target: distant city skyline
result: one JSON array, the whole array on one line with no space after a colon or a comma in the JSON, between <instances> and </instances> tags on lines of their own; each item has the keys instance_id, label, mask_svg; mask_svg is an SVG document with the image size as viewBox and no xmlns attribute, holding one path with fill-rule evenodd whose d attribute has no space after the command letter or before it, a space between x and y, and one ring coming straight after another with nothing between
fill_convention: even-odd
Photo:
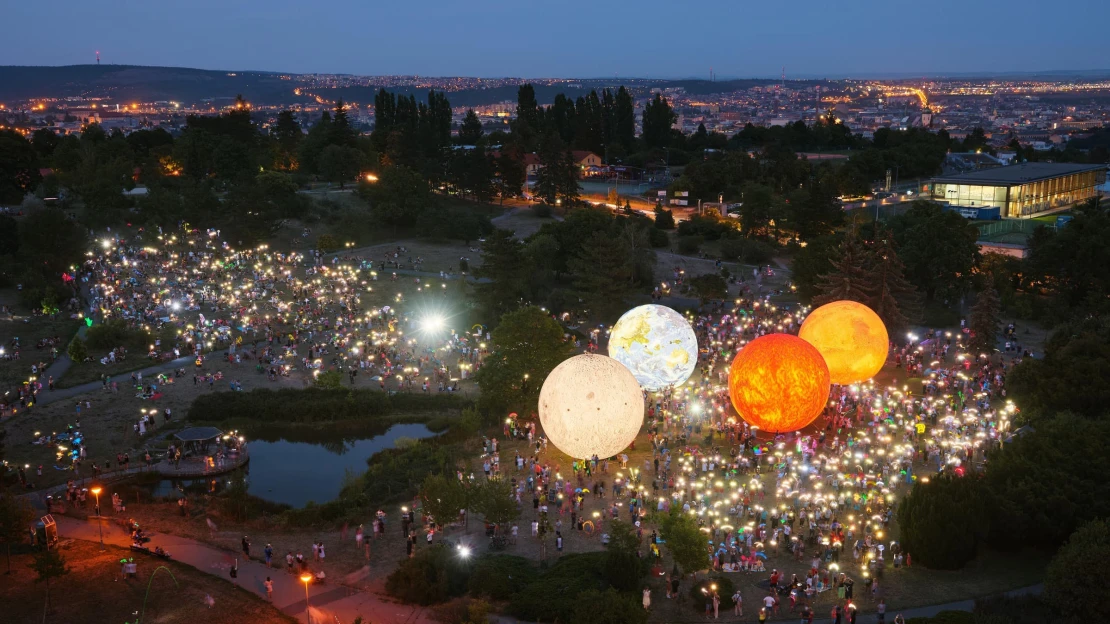
<instances>
[{"instance_id":1,"label":"distant city skyline","mask_svg":"<svg viewBox=\"0 0 1110 624\"><path fill-rule=\"evenodd\" d=\"M1110 67L1110 42L1101 28L1110 16L1110 3L1087 0L1064 0L1048 5L1031 0L967 2L940 0L927 5L905 0L860 0L847 9L814 0L801 0L788 4L708 0L689 6L664 0L582 4L526 3L492 0L479 5L441 0L385 4L339 0L316 6L290 0L223 2L196 0L188 5L140 4L109 0L94 5L58 0L47 15L34 3L18 3L5 10L15 27L0 42L0 63L7 65L66 65L94 63L97 50L104 64L174 66L217 70L436 76L606 78L610 77L709 78L711 67L719 79L779 77L784 66L788 78L900 77L1106 70ZM1083 19L1057 20L1061 14Z\"/></svg>"}]
</instances>

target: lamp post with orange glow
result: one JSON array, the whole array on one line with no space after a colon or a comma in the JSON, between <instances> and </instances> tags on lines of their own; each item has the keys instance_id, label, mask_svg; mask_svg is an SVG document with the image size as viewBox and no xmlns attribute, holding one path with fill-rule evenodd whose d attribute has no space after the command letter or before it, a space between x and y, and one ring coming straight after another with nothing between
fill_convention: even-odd
<instances>
[{"instance_id":1,"label":"lamp post with orange glow","mask_svg":"<svg viewBox=\"0 0 1110 624\"><path fill-rule=\"evenodd\" d=\"M301 581L305 584L306 596L306 623L311 624L310 620L309 603L309 585L313 578L311 574L305 573L299 577Z\"/></svg>"},{"instance_id":2,"label":"lamp post with orange glow","mask_svg":"<svg viewBox=\"0 0 1110 624\"><path fill-rule=\"evenodd\" d=\"M102 553L105 549L103 539L102 518L100 510L99 495L102 490L99 486L95 486L90 490L96 498L96 515L98 523L98 527L100 536L101 549Z\"/></svg>"}]
</instances>

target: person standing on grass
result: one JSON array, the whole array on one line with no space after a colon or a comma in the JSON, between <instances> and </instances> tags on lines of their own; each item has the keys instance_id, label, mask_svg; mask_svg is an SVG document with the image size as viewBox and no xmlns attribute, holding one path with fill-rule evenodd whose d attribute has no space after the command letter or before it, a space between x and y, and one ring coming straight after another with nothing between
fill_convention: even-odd
<instances>
[{"instance_id":1,"label":"person standing on grass","mask_svg":"<svg viewBox=\"0 0 1110 624\"><path fill-rule=\"evenodd\" d=\"M250 558L250 543L247 536L243 536L242 541L242 550L244 554L246 559L249 560Z\"/></svg>"},{"instance_id":2,"label":"person standing on grass","mask_svg":"<svg viewBox=\"0 0 1110 624\"><path fill-rule=\"evenodd\" d=\"M271 565L273 550L271 544L266 544L264 551L264 555L265 563L268 568L272 567Z\"/></svg>"}]
</instances>

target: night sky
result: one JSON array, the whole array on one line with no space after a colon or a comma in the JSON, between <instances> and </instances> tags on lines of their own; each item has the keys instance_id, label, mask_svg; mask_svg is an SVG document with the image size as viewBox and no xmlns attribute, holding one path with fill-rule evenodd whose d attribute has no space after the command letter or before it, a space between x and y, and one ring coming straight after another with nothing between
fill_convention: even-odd
<instances>
[{"instance_id":1,"label":"night sky","mask_svg":"<svg viewBox=\"0 0 1110 624\"><path fill-rule=\"evenodd\" d=\"M785 64L787 77L906 76L944 73L1110 69L1109 2L1105 0L934 0L930 1L882 0L785 0L754 2L747 0L642 0L573 2L545 0L487 0L478 3L447 0L330 0L318 2L240 0L160 2L54 0L50 2L8 2L3 12L9 25L0 41L0 65L60 65L92 63L99 49L103 63L178 66L214 69L336 73L548 77L708 77L711 66L719 78L777 76Z\"/></svg>"}]
</instances>

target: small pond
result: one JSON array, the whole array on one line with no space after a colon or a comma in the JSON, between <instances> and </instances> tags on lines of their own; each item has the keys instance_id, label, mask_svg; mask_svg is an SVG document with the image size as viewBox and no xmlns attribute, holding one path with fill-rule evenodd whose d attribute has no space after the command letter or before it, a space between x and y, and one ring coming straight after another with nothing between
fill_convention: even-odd
<instances>
[{"instance_id":1,"label":"small pond","mask_svg":"<svg viewBox=\"0 0 1110 624\"><path fill-rule=\"evenodd\" d=\"M300 507L311 501L322 503L335 499L340 492L345 474L349 471L357 475L366 471L368 458L379 451L392 447L399 438L421 439L435 435L423 423L394 424L381 435L359 439L353 438L323 443L300 442L283 440L247 442L251 460L248 465L248 489L251 494L270 501ZM227 484L228 474L212 479L184 480L180 481L168 480L160 482L151 493L157 496L168 496L175 488L183 487L217 491Z\"/></svg>"}]
</instances>

